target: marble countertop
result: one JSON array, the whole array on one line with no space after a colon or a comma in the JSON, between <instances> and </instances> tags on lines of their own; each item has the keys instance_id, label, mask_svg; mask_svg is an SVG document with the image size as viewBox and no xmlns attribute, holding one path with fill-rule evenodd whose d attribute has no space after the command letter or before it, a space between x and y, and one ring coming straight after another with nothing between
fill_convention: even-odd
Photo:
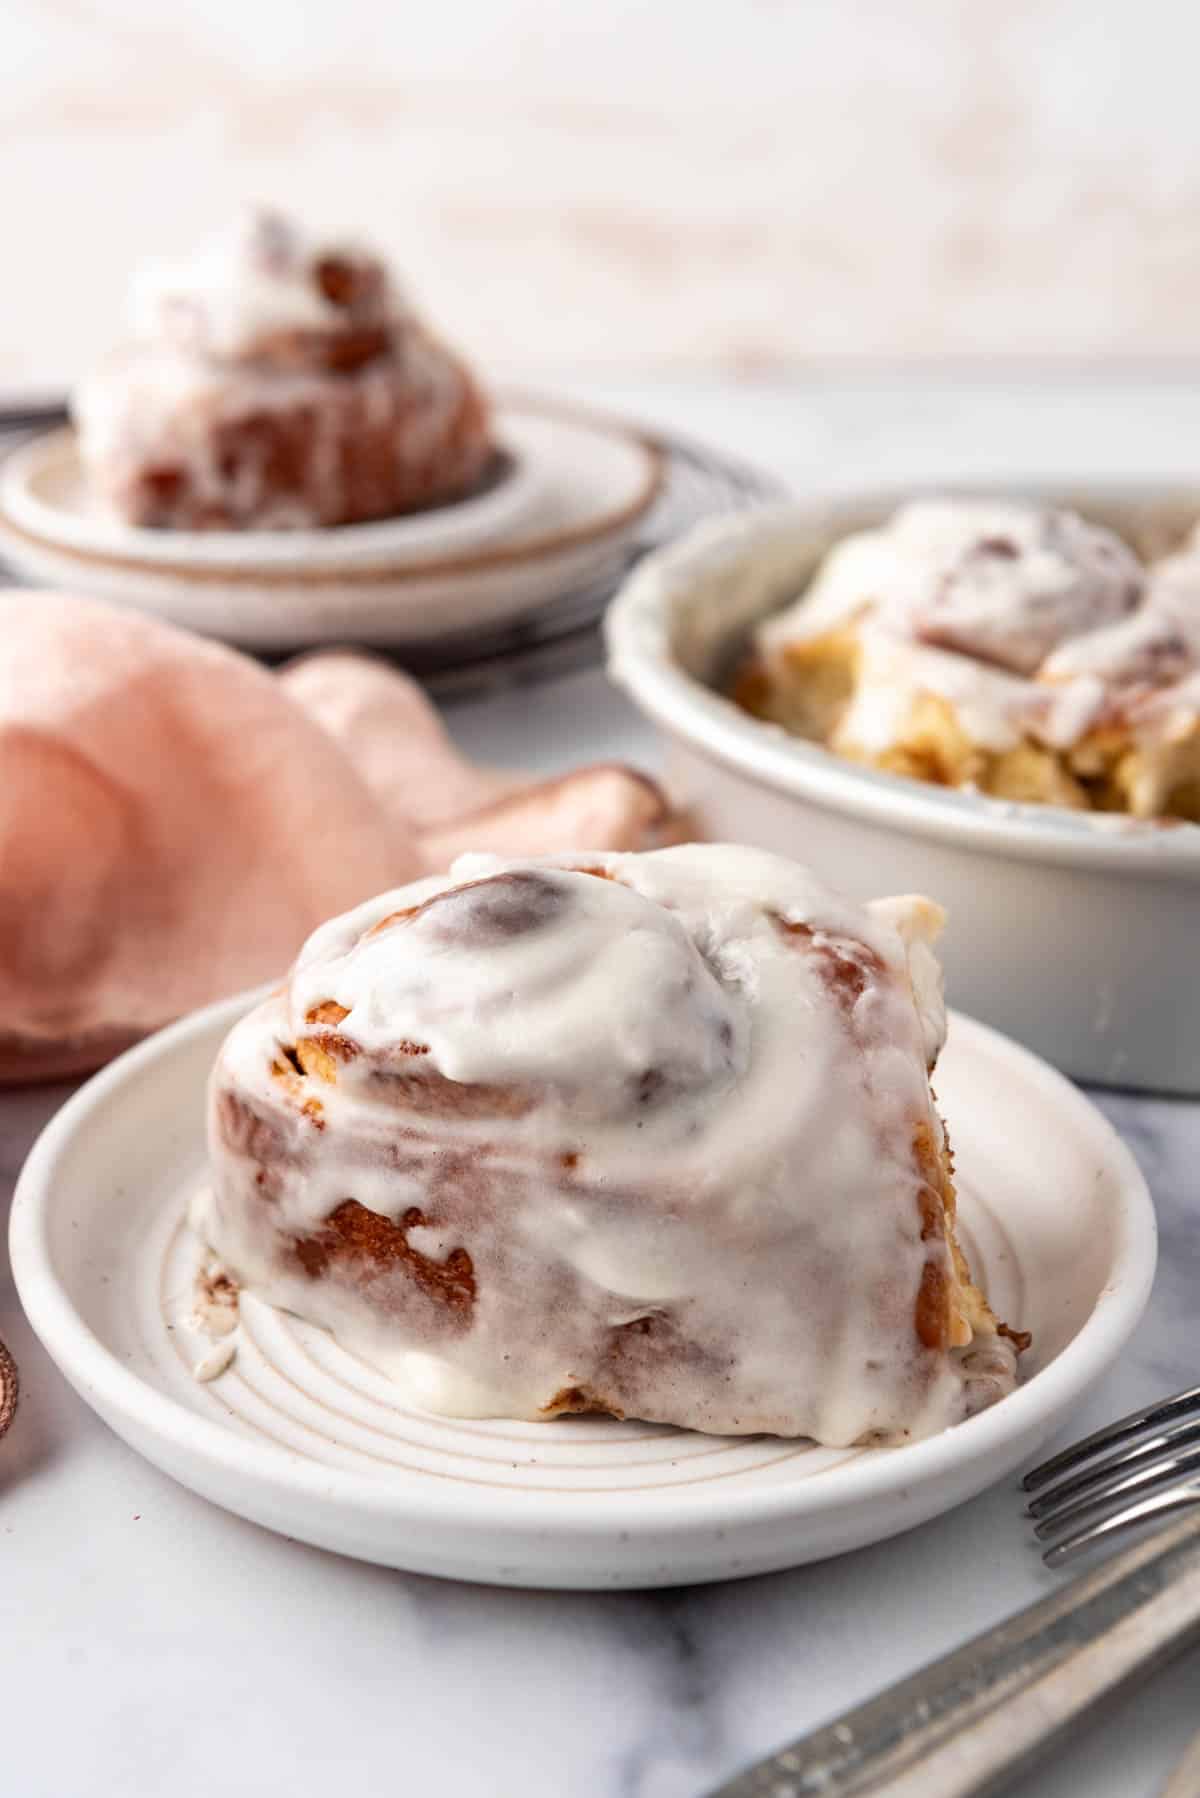
<instances>
[{"instance_id":1,"label":"marble countertop","mask_svg":"<svg viewBox=\"0 0 1200 1798\"><path fill-rule=\"evenodd\" d=\"M813 1567L720 1586L623 1595L576 1595L494 1590L377 1570L275 1537L196 1499L128 1451L66 1386L20 1317L5 1258L0 1285L0 1329L23 1370L22 1412L0 1455L2 1580L0 1788L18 1798L197 1798L425 1791L474 1798L698 1798L722 1777L1050 1589L1009 1482L941 1520L880 1546ZM1190 474L1200 438L1200 375L1193 382L1051 380L1033 370L1028 376L814 379L766 387L567 381L573 391L718 439L805 487L1030 472L1064 475ZM1078 1415L1079 1431L1195 1379L1195 1310L1200 1271L1200 1103L1100 1093L1099 1104L1138 1155L1160 1209L1163 1260L1151 1309L1123 1363ZM1022 1798L1150 1798L1200 1719L1200 1657L1194 1652L1113 1713L1074 1749L1012 1788ZM472 752L546 768L598 754L654 759L653 739L595 672L455 709L451 725ZM0 1191L8 1193L31 1141L69 1089L0 1094Z\"/></svg>"}]
</instances>

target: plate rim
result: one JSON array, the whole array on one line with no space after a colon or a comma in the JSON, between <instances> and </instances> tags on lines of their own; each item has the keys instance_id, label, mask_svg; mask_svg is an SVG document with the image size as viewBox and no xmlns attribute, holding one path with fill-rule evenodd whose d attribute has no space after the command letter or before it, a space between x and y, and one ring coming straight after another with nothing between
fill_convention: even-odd
<instances>
[{"instance_id":1,"label":"plate rim","mask_svg":"<svg viewBox=\"0 0 1200 1798\"><path fill-rule=\"evenodd\" d=\"M658 435L638 424L601 411L533 394L496 394L497 425L502 436L504 414L531 414L622 443L640 454L643 465L639 486L631 498L607 509L587 523L534 533L513 545L502 535L494 541L440 555L395 553L369 560L338 562L332 555L314 567L281 561L250 570L236 562L198 564L82 547L36 531L12 518L0 487L0 535L81 566L191 585L254 588L345 588L472 576L520 566L595 545L626 531L648 512L664 487L668 454ZM76 435L69 424L41 434L20 445L5 458L5 479L38 449L44 452L54 441ZM145 535L159 542L165 533L145 531ZM239 538L264 533L236 533Z\"/></svg>"},{"instance_id":2,"label":"plate rim","mask_svg":"<svg viewBox=\"0 0 1200 1798\"><path fill-rule=\"evenodd\" d=\"M301 569L314 558L323 566L336 566L340 547L351 564L374 565L389 557L405 554L405 537L428 538L429 530L409 529L448 519L463 537L463 550L496 541L535 512L545 493L538 468L496 429L485 477L465 494L387 516L331 527L307 526L296 529L165 530L127 524L113 516L90 519L86 513L43 497L35 484L46 475L66 470L83 483L79 427L69 418L32 433L5 452L0 473L0 496L6 525L33 542L98 559L126 559L146 568L169 565L182 571L220 565L229 570L240 563L239 547L249 540L261 568ZM59 535L59 521L67 521L68 528ZM390 544L387 532L400 540Z\"/></svg>"},{"instance_id":3,"label":"plate rim","mask_svg":"<svg viewBox=\"0 0 1200 1798\"><path fill-rule=\"evenodd\" d=\"M1118 1242L1111 1276L1076 1335L1047 1367L994 1406L934 1436L827 1469L815 1480L715 1492L702 1487L660 1489L637 1495L640 1510L619 1493L561 1495L527 1487L438 1490L435 1509L449 1527L482 1526L498 1536L580 1537L628 1525L630 1533L753 1526L871 1505L900 1488L906 1495L938 1485L975 1462L1014 1461L1107 1371L1134 1331L1150 1298L1157 1257L1157 1221L1148 1186L1131 1152L1110 1122L1066 1077L1001 1033L952 1010L952 1028L1031 1078L1105 1141L1105 1165L1116 1178ZM78 1129L146 1070L209 1033L222 1033L275 986L274 982L191 1013L118 1057L69 1098L38 1136L16 1182L9 1228L10 1261L19 1299L41 1345L83 1398L107 1422L111 1413L187 1455L286 1501L300 1496L343 1513L407 1524L429 1523L431 1494L425 1487L298 1459L272 1443L260 1443L189 1407L126 1367L83 1321L54 1270L45 1234L58 1168Z\"/></svg>"}]
</instances>

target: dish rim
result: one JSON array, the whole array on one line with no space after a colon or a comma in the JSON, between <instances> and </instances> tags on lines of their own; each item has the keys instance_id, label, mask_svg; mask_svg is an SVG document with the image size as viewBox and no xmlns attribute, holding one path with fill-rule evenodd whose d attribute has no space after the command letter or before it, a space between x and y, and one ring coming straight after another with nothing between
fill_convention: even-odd
<instances>
[{"instance_id":1,"label":"dish rim","mask_svg":"<svg viewBox=\"0 0 1200 1798\"><path fill-rule=\"evenodd\" d=\"M1041 1436L1110 1366L1142 1318L1152 1287L1157 1257L1157 1220L1146 1182L1131 1153L1108 1120L1064 1077L1007 1037L954 1012L952 1028L975 1039L1043 1088L1056 1107L1072 1113L1081 1129L1098 1134L1114 1184L1114 1247L1111 1268L1102 1291L1074 1337L1048 1365L996 1405L934 1436L824 1471L817 1480L716 1493L702 1488L656 1491L640 1515L647 1527L698 1530L802 1519L835 1507L870 1505L897 1488L927 1488L975 1461L1003 1460L1016 1444ZM79 1131L150 1068L211 1034L215 1042L249 1008L273 989L273 984L196 1011L120 1056L69 1098L38 1138L18 1178L8 1233L13 1274L25 1313L47 1352L93 1408L155 1438L192 1461L204 1461L255 1489L411 1526L428 1520L430 1493L422 1484L410 1489L323 1464L304 1462L191 1409L123 1365L81 1318L54 1267L47 1235L59 1170ZM570 1538L621 1526L619 1497L576 1493L565 1506L552 1495L521 1487L481 1490L450 1487L437 1493L438 1512L453 1526L484 1526L500 1536L519 1536L533 1528Z\"/></svg>"},{"instance_id":2,"label":"dish rim","mask_svg":"<svg viewBox=\"0 0 1200 1798\"><path fill-rule=\"evenodd\" d=\"M1123 814L1076 813L1057 807L1021 804L948 788L850 762L820 745L789 735L779 726L754 718L683 668L672 646L672 625L701 581L723 568L731 570L757 547L792 527L825 528L862 510L895 508L914 488L841 491L813 500L793 499L699 527L639 564L614 597L603 620L609 675L659 727L684 739L693 750L783 797L802 799L875 825L1016 858L1139 876L1200 881L1200 824L1132 820ZM1020 495L1047 502L1104 505L1191 503L1200 514L1200 491L1179 482L1076 482L1033 480L1003 483L949 483L947 489L966 496Z\"/></svg>"}]
</instances>

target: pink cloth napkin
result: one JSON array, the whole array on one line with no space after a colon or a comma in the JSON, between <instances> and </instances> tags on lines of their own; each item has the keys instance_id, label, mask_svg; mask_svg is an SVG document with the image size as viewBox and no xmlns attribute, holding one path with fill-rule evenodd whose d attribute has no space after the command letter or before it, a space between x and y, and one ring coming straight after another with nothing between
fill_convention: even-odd
<instances>
[{"instance_id":1,"label":"pink cloth napkin","mask_svg":"<svg viewBox=\"0 0 1200 1798\"><path fill-rule=\"evenodd\" d=\"M564 848L637 848L661 839L668 822L663 796L650 780L622 766L593 766L541 783L474 767L456 751L432 706L413 682L380 662L341 651L308 657L275 676L238 653L131 612L48 592L15 592L0 599L0 1079L30 1079L83 1070L187 1009L282 973L312 927L373 893L443 867L467 847L521 853Z\"/></svg>"}]
</instances>

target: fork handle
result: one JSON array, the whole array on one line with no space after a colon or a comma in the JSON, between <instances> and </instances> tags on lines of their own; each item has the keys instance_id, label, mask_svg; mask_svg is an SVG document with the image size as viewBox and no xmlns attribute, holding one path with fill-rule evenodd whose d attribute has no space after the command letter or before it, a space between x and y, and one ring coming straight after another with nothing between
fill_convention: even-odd
<instances>
[{"instance_id":1,"label":"fork handle","mask_svg":"<svg viewBox=\"0 0 1200 1798\"><path fill-rule=\"evenodd\" d=\"M1193 1514L1145 1542L1124 1550L1099 1567L725 1784L711 1798L861 1798L885 1792L888 1798L967 1798L995 1792L1050 1746L1065 1737L1102 1699L1146 1676L1200 1636L1200 1515Z\"/></svg>"}]
</instances>

